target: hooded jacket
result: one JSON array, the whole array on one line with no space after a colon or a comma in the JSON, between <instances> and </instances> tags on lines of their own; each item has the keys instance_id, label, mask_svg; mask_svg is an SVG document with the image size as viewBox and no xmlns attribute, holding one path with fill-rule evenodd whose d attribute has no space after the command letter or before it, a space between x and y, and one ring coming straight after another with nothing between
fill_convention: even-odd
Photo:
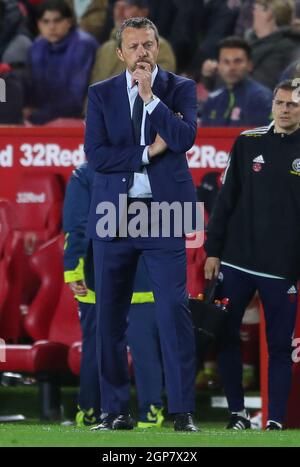
<instances>
[{"instance_id":1,"label":"hooded jacket","mask_svg":"<svg viewBox=\"0 0 300 467\"><path fill-rule=\"evenodd\" d=\"M300 45L299 36L294 34L290 27L282 27L277 31L263 38L257 38L254 33L250 36L249 41L252 48L253 71L251 75L253 79L254 79L273 90L280 78L281 74L291 61L296 47Z\"/></svg>"},{"instance_id":2,"label":"hooded jacket","mask_svg":"<svg viewBox=\"0 0 300 467\"><path fill-rule=\"evenodd\" d=\"M31 47L31 42L27 28L25 23L25 19L20 9L17 1L13 0L0 0L0 62L19 65L25 65L27 61L27 56L30 45Z\"/></svg>"}]
</instances>

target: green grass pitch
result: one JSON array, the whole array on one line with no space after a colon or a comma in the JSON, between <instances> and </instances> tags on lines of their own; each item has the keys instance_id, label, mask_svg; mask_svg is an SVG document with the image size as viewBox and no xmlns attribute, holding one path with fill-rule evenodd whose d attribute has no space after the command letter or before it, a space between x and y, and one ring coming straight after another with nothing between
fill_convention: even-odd
<instances>
[{"instance_id":1,"label":"green grass pitch","mask_svg":"<svg viewBox=\"0 0 300 467\"><path fill-rule=\"evenodd\" d=\"M129 432L122 431L112 432L92 432L87 428L76 428L72 426L64 426L53 424L21 423L15 424L0 424L0 446L7 447L274 447L300 447L300 430L288 430L281 432L276 431L270 432L251 430L240 432L225 430L222 423L201 423L201 433L175 433L169 425L160 430L150 430L146 431L136 429Z\"/></svg>"}]
</instances>

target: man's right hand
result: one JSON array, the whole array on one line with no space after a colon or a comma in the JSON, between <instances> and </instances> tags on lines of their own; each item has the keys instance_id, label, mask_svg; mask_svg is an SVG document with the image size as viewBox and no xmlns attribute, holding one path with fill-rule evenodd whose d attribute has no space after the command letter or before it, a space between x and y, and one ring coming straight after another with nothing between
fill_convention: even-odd
<instances>
[{"instance_id":1,"label":"man's right hand","mask_svg":"<svg viewBox=\"0 0 300 467\"><path fill-rule=\"evenodd\" d=\"M218 62L214 60L208 59L206 60L205 60L202 66L201 72L203 77L208 78L210 78L216 75L218 68Z\"/></svg>"},{"instance_id":2,"label":"man's right hand","mask_svg":"<svg viewBox=\"0 0 300 467\"><path fill-rule=\"evenodd\" d=\"M167 149L167 145L165 141L163 140L159 134L157 134L154 142L149 146L148 151L149 158L151 159L163 153Z\"/></svg>"},{"instance_id":3,"label":"man's right hand","mask_svg":"<svg viewBox=\"0 0 300 467\"><path fill-rule=\"evenodd\" d=\"M87 295L88 291L84 280L77 280L79 281L75 281L68 283L68 284L73 294L78 296L82 296L82 297Z\"/></svg>"},{"instance_id":4,"label":"man's right hand","mask_svg":"<svg viewBox=\"0 0 300 467\"><path fill-rule=\"evenodd\" d=\"M205 279L210 280L211 280L218 277L220 269L220 259L216 257L208 257L206 260L204 268L205 278Z\"/></svg>"}]
</instances>

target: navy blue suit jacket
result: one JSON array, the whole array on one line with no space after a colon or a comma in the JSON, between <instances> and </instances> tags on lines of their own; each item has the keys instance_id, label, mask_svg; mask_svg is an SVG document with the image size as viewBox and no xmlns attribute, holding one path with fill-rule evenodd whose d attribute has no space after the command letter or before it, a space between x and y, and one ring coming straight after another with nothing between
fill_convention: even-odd
<instances>
[{"instance_id":1,"label":"navy blue suit jacket","mask_svg":"<svg viewBox=\"0 0 300 467\"><path fill-rule=\"evenodd\" d=\"M89 164L95 171L93 191L87 230L89 236L94 239L99 239L96 232L96 224L101 215L96 215L96 208L99 202L111 202L117 209L117 223L119 207L119 195L128 193L128 183L133 173L142 170L142 157L145 146L135 145L127 88L126 76L125 72L117 76L102 82L94 84L89 88L85 140L85 151ZM159 69L153 87L153 93L162 100L151 114L147 114L145 126L145 141L147 146L153 143L158 132L168 145L167 151L161 155L154 158L147 168L154 201L161 202L166 201L170 203L177 201L181 203L188 202L196 203L196 194L191 175L189 171L185 153L193 146L196 134L196 87L193 81ZM178 111L183 115L182 119L175 115Z\"/></svg>"}]
</instances>

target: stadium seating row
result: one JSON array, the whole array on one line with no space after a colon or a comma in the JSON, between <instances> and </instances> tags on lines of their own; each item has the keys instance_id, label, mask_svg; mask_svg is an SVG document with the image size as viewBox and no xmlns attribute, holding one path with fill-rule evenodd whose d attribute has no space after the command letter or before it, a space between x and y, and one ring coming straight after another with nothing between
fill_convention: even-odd
<instances>
[{"instance_id":1,"label":"stadium seating row","mask_svg":"<svg viewBox=\"0 0 300 467\"><path fill-rule=\"evenodd\" d=\"M44 239L51 236L55 231L51 226L59 227L58 206L63 198L55 199L55 178L51 177L52 189L47 194L47 198L52 198L55 209L49 204L43 216L36 205L33 211L28 210L26 217L22 212L24 221L21 225L27 229L20 230L20 223L17 225L14 219L15 208L12 202L5 200L0 200L0 330L0 337L10 344L6 345L5 361L0 362L0 372L18 372L34 375L39 383L41 394L41 418L46 419L60 418L60 376L71 370L76 376L80 373L81 334L76 303L67 285L63 281L63 251L64 235L60 234L43 243ZM201 291L199 281L205 257L202 250L188 249L188 289L193 296ZM26 261L28 283L34 278L38 285L33 298L28 305L26 314L22 315L20 309L23 289L24 265L22 261ZM36 233L37 239L34 249L27 255L25 239L30 227L30 232ZM29 223L30 217L34 222ZM52 222L45 222L50 218ZM39 189L36 185L35 192Z\"/></svg>"},{"instance_id":2,"label":"stadium seating row","mask_svg":"<svg viewBox=\"0 0 300 467\"><path fill-rule=\"evenodd\" d=\"M63 271L62 258L64 238L62 234L43 244L30 258L29 262L30 266L40 280L40 286L38 292L30 305L22 323L27 336L31 339L32 343L25 345L19 343L6 345L5 352L5 361L0 362L0 372L19 372L34 375L39 383L42 397L47 397L48 401L42 400L41 418L52 419L59 418L60 406L59 387L61 374L69 371L70 368L74 370L75 374L79 374L80 362L80 348L81 334L76 303L68 287L63 283ZM5 320L3 316L3 309L1 309L0 314L5 329L10 327L17 319L17 314L11 315L5 312ZM51 406L51 400L57 402ZM72 346L76 349L75 353Z\"/></svg>"}]
</instances>

